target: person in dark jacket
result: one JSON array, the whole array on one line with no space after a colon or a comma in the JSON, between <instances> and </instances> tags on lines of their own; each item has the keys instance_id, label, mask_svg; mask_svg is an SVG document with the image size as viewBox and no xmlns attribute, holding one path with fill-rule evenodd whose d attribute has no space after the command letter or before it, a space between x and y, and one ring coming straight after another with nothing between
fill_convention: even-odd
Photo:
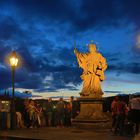
<instances>
[{"instance_id":1,"label":"person in dark jacket","mask_svg":"<svg viewBox=\"0 0 140 140\"><path fill-rule=\"evenodd\" d=\"M71 95L70 99L71 113L71 120L72 120L78 115L80 110L80 106L78 101L74 101L74 97L72 96Z\"/></svg>"},{"instance_id":2,"label":"person in dark jacket","mask_svg":"<svg viewBox=\"0 0 140 140\"><path fill-rule=\"evenodd\" d=\"M66 127L70 127L71 125L71 110L70 103L69 102L65 104L65 125Z\"/></svg>"},{"instance_id":3,"label":"person in dark jacket","mask_svg":"<svg viewBox=\"0 0 140 140\"><path fill-rule=\"evenodd\" d=\"M136 98L132 98L129 102L130 106L130 119L134 124L135 122L135 134L137 135L139 132L140 116L140 97L134 97Z\"/></svg>"},{"instance_id":4,"label":"person in dark jacket","mask_svg":"<svg viewBox=\"0 0 140 140\"><path fill-rule=\"evenodd\" d=\"M115 128L117 117L117 103L119 99L117 95L112 102L111 104L111 108L112 120L112 127L111 131L113 132Z\"/></svg>"},{"instance_id":5,"label":"person in dark jacket","mask_svg":"<svg viewBox=\"0 0 140 140\"><path fill-rule=\"evenodd\" d=\"M126 114L125 113L126 107L126 103L122 100L121 96L117 102L116 106L117 114L116 122L115 129L114 133L116 134L123 135L124 129L124 125Z\"/></svg>"},{"instance_id":6,"label":"person in dark jacket","mask_svg":"<svg viewBox=\"0 0 140 140\"><path fill-rule=\"evenodd\" d=\"M57 120L57 126L63 127L64 125L65 109L65 104L63 100L63 98L59 98L61 99L57 102L56 106Z\"/></svg>"},{"instance_id":7,"label":"person in dark jacket","mask_svg":"<svg viewBox=\"0 0 140 140\"><path fill-rule=\"evenodd\" d=\"M46 106L46 110L47 118L48 126L52 126L52 122L53 114L53 110L54 104L53 106L52 98L49 98L48 102Z\"/></svg>"}]
</instances>

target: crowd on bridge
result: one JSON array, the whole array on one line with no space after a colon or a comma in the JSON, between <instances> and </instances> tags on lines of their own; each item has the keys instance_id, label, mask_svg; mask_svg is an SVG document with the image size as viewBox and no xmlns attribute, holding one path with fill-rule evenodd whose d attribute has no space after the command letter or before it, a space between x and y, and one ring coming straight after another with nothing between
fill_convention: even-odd
<instances>
[{"instance_id":1,"label":"crowd on bridge","mask_svg":"<svg viewBox=\"0 0 140 140\"><path fill-rule=\"evenodd\" d=\"M42 105L37 102L34 100L28 99L24 100L22 109L21 107L20 109L17 104L16 108L17 122L17 126L22 128L23 127L31 128L40 127L50 126L61 127L65 127L63 126L70 127L71 125L71 121L78 115L79 111L79 104L76 100L75 102L73 97L70 97L69 101L67 102L62 99L64 98L60 98L59 101L56 102L52 101L52 98L50 98Z\"/></svg>"}]
</instances>

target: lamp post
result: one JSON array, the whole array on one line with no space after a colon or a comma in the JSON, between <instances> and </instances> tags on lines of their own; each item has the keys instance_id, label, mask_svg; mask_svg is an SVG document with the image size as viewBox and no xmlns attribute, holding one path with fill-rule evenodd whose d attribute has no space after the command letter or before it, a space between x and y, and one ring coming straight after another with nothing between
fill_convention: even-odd
<instances>
[{"instance_id":1,"label":"lamp post","mask_svg":"<svg viewBox=\"0 0 140 140\"><path fill-rule=\"evenodd\" d=\"M17 55L15 51L13 51L10 56L9 60L12 72L12 93L11 108L11 120L10 125L11 123L11 129L14 129L15 127L16 121L15 115L16 116L15 112L16 114L15 109L15 70L18 64L18 60L19 62Z\"/></svg>"}]
</instances>

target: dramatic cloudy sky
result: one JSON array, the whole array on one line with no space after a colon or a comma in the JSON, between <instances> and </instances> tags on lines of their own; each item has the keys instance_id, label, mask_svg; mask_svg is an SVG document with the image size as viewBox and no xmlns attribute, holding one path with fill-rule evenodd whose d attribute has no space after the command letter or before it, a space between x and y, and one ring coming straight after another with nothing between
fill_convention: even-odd
<instances>
[{"instance_id":1,"label":"dramatic cloudy sky","mask_svg":"<svg viewBox=\"0 0 140 140\"><path fill-rule=\"evenodd\" d=\"M103 82L103 89L106 94L113 93L125 93L140 92L140 11L140 0L70 0L0 0L0 89L6 89L11 87L11 76L10 69L5 62L5 58L12 50L16 50L22 59L22 65L16 72L16 88L23 90L32 90L32 92L43 96L52 95L50 96L61 95L69 93L77 96L81 88L81 82L80 75L82 72L78 67L73 51L73 47L74 41L76 41L78 51L87 52L87 45L92 40L97 41L98 50L106 57L108 64L108 69L106 72L106 81Z\"/></svg>"}]
</instances>

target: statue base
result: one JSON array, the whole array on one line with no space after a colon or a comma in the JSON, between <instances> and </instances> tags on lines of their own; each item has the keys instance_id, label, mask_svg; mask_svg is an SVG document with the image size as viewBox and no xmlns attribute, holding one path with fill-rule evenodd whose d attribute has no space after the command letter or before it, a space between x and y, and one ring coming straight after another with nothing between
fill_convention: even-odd
<instances>
[{"instance_id":1,"label":"statue base","mask_svg":"<svg viewBox=\"0 0 140 140\"><path fill-rule=\"evenodd\" d=\"M79 128L83 128L87 129L87 128L99 130L103 129L110 128L110 124L109 119L105 113L103 111L103 99L101 98L82 97L80 99L79 97L80 105L80 112L78 116L72 121L72 125Z\"/></svg>"}]
</instances>

